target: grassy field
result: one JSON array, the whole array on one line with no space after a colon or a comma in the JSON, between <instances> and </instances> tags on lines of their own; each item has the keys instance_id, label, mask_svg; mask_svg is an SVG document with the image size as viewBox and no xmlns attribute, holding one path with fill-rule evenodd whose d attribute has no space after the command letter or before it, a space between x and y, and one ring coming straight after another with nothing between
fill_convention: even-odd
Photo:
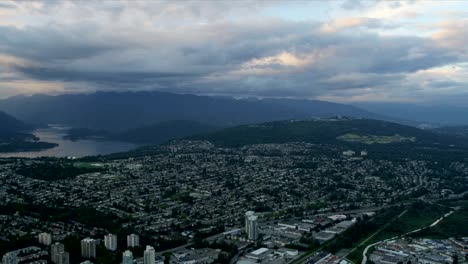
<instances>
[{"instance_id":1,"label":"grassy field","mask_svg":"<svg viewBox=\"0 0 468 264\"><path fill-rule=\"evenodd\" d=\"M83 168L91 169L96 168L101 168L105 167L105 165L104 163L96 162L75 162L74 164L76 167Z\"/></svg>"},{"instance_id":2,"label":"grassy field","mask_svg":"<svg viewBox=\"0 0 468 264\"><path fill-rule=\"evenodd\" d=\"M413 237L436 238L440 239L454 237L464 237L468 236L468 230L467 226L468 220L468 200L463 200L450 203L451 206L457 206L461 208L456 211L451 215L435 227L429 228L421 231L412 235Z\"/></svg>"},{"instance_id":3,"label":"grassy field","mask_svg":"<svg viewBox=\"0 0 468 264\"><path fill-rule=\"evenodd\" d=\"M407 210L405 208L396 206L389 208L383 209L377 212L376 216L369 218L371 219L366 218L358 222L346 231L333 240L327 245L326 250L332 253L336 253L337 252L344 249L349 249L351 253L357 254L354 251L358 246L367 244L367 241L372 239L376 235L383 229L394 222L397 218L406 213Z\"/></svg>"},{"instance_id":4,"label":"grassy field","mask_svg":"<svg viewBox=\"0 0 468 264\"><path fill-rule=\"evenodd\" d=\"M417 203L412 205L411 205L407 212L399 218L379 232L373 237L360 246L347 257L351 261L355 263L360 263L362 259L362 253L367 245L383 240L404 234L413 230L429 225L450 210L449 208L436 205Z\"/></svg>"}]
</instances>

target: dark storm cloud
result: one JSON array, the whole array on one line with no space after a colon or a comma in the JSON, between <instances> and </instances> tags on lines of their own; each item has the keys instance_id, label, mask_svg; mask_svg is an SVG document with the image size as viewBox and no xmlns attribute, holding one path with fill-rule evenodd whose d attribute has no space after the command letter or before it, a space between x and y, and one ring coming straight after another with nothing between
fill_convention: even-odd
<instances>
[{"instance_id":1,"label":"dark storm cloud","mask_svg":"<svg viewBox=\"0 0 468 264\"><path fill-rule=\"evenodd\" d=\"M64 89L75 89L74 83L84 84L93 89L146 89L153 88L176 92L230 95L318 97L322 95L368 91L375 92L392 90L397 93L410 91L411 86L418 87L415 83L408 84L407 78L416 72L455 63L463 62L461 55L448 45L443 45L430 36L413 34L382 34L388 31L398 31L402 25L395 21L378 17L352 16L332 19L325 21L285 19L265 16L261 19L250 16L249 20L238 15L250 11L247 2L233 6L228 2L213 5L196 2L189 2L183 5L172 2L107 2L95 5L93 1L85 5L64 5L60 2L45 5L37 12L47 15L61 10L65 12L52 22L17 27L9 25L0 26L0 65L16 73L8 78L28 78L34 80L64 83ZM384 1L346 1L342 6L352 10L369 8ZM225 9L245 8L233 19L226 19ZM452 30L438 35L439 40L452 39ZM387 6L390 10L403 8L404 4ZM440 87L450 84L446 80L442 80Z\"/></svg>"},{"instance_id":2,"label":"dark storm cloud","mask_svg":"<svg viewBox=\"0 0 468 264\"><path fill-rule=\"evenodd\" d=\"M243 76L234 80L215 82L208 85L195 85L198 89L218 93L224 93L238 96L243 94L263 96L294 96L298 97L305 96L313 97L346 90L370 88L377 90L399 89L407 74L459 61L458 58L449 51L428 43L427 39L408 37L382 37L370 34L358 38L347 35L340 36L334 35L330 36L316 33L296 39L298 42L291 43L289 47L298 54L306 54L315 50L324 52L328 49L332 50L332 54L317 64L312 64L301 69L283 74L279 74L260 76ZM262 69L269 66L262 65L257 68ZM273 65L271 69L276 69L277 65Z\"/></svg>"},{"instance_id":3,"label":"dark storm cloud","mask_svg":"<svg viewBox=\"0 0 468 264\"><path fill-rule=\"evenodd\" d=\"M130 84L138 85L151 82L155 84L160 83L174 83L183 79L191 79L199 75L192 73L181 73L159 72L108 72L100 71L102 72L88 71L75 71L52 68L30 67L25 67L17 66L16 69L23 74L38 80L42 80L57 81L57 80L69 82L85 82L114 85L123 84L127 85Z\"/></svg>"},{"instance_id":4,"label":"dark storm cloud","mask_svg":"<svg viewBox=\"0 0 468 264\"><path fill-rule=\"evenodd\" d=\"M383 73L399 73L412 72L452 63L457 61L458 57L450 51L430 43L430 40L424 38L410 37L381 37L368 35L367 37L363 37L348 39L342 39L343 47L334 59L333 63L339 65L340 61L355 68L356 72Z\"/></svg>"},{"instance_id":5,"label":"dark storm cloud","mask_svg":"<svg viewBox=\"0 0 468 264\"><path fill-rule=\"evenodd\" d=\"M38 33L28 34L23 31L1 29L7 33L2 42L8 42L8 52L38 62L41 66L16 66L16 70L26 76L40 80L74 82L84 82L104 88L108 85L112 88L120 87L137 89L149 86L164 87L176 92L184 92L211 93L237 95L245 94L263 96L315 96L335 90L343 90L390 85L395 85L404 78L404 74L446 64L458 60L451 52L431 44L427 39L414 37L383 37L376 34L368 33L357 36L346 33L326 34L319 31L320 23L311 23L282 22L258 24L254 26L229 24L211 26L204 29L210 33L215 32L215 37L193 43L188 38L186 42L176 42L154 47L135 47L130 44L111 45L92 38L87 44L71 42L72 36L55 32L44 35ZM221 77L239 69L244 63L254 60L276 55L282 52L289 52L299 57L313 53L322 54L330 53L326 59L290 70L279 62L253 66L257 70L265 70L280 71L274 74L250 75L240 75L235 78L200 83L195 81L217 72ZM128 51L132 61L123 67L110 62ZM100 65L89 63L81 65L77 62L89 57L91 61L98 55ZM40 44L45 40L53 39L51 46ZM154 65L144 67L140 66L154 60ZM26 32L42 32L40 29Z\"/></svg>"},{"instance_id":6,"label":"dark storm cloud","mask_svg":"<svg viewBox=\"0 0 468 264\"><path fill-rule=\"evenodd\" d=\"M99 54L113 49L119 46L115 43L109 42L96 38L89 28L84 27L71 30L59 30L51 26L46 28L33 28L19 29L11 27L0 26L0 53L10 54L21 58L40 61L42 63L64 60L75 60L95 56Z\"/></svg>"},{"instance_id":7,"label":"dark storm cloud","mask_svg":"<svg viewBox=\"0 0 468 264\"><path fill-rule=\"evenodd\" d=\"M279 21L266 21L255 25L247 24L222 24L210 26L202 29L210 32L214 32L217 36L201 43L193 45L189 41L180 48L181 52L189 57L195 57L197 62L202 62L208 64L239 64L254 58L260 58L266 56L270 56L285 50L302 50L312 46L318 45L323 46L332 42L318 38L314 34L319 28L320 24L311 22L307 23Z\"/></svg>"}]
</instances>

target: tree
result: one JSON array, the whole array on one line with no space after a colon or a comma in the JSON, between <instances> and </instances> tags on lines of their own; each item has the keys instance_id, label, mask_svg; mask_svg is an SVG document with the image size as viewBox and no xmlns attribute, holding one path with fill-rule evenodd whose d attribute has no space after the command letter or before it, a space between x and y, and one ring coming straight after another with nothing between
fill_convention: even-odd
<instances>
[{"instance_id":1,"label":"tree","mask_svg":"<svg viewBox=\"0 0 468 264\"><path fill-rule=\"evenodd\" d=\"M164 258L164 264L169 264L170 262L171 254L172 253L168 252L163 254Z\"/></svg>"}]
</instances>

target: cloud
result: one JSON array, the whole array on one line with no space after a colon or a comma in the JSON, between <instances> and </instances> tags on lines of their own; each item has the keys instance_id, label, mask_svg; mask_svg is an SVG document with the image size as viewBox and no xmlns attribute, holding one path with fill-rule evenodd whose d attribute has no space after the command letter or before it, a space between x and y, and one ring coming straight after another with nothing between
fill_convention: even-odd
<instances>
[{"instance_id":1,"label":"cloud","mask_svg":"<svg viewBox=\"0 0 468 264\"><path fill-rule=\"evenodd\" d=\"M24 66L31 65L31 62L27 61L27 60L10 55L6 54L1 54L0 52L0 66L6 66L10 67L19 66Z\"/></svg>"},{"instance_id":2,"label":"cloud","mask_svg":"<svg viewBox=\"0 0 468 264\"><path fill-rule=\"evenodd\" d=\"M462 88L468 81L456 74L436 74L449 65L462 65L466 60L466 21L456 18L440 23L432 23L427 35L413 30L429 23L407 14L428 10L433 6L425 2L351 1L331 3L330 18L310 8L310 18L298 19L298 11L289 2L275 1L186 1L182 2L166 1L111 1L78 3L65 1L25 2L7 2L8 8L0 8L4 15L0 17L0 77L5 80L0 89L23 91L46 91L50 83L50 91L103 90L125 90L160 89L176 92L243 96L331 98L338 100L378 100L412 100L424 93L427 98L449 89L451 93L462 92ZM27 89L38 83L37 89Z\"/></svg>"},{"instance_id":3,"label":"cloud","mask_svg":"<svg viewBox=\"0 0 468 264\"><path fill-rule=\"evenodd\" d=\"M3 3L0 3L0 9L11 9L15 8L15 6L7 2Z\"/></svg>"},{"instance_id":4,"label":"cloud","mask_svg":"<svg viewBox=\"0 0 468 264\"><path fill-rule=\"evenodd\" d=\"M43 63L81 59L91 57L118 47L121 43L116 43L100 39L95 29L85 27L71 28L64 30L60 30L55 26L51 26L44 28L31 28L19 29L11 27L0 27L0 53L7 54L25 59L40 61Z\"/></svg>"},{"instance_id":5,"label":"cloud","mask_svg":"<svg viewBox=\"0 0 468 264\"><path fill-rule=\"evenodd\" d=\"M349 17L347 18L337 19L330 22L326 23L321 26L321 32L326 33L335 33L338 31L347 29L362 28L372 29L379 28L393 28L397 27L384 22L380 19L364 17Z\"/></svg>"},{"instance_id":6,"label":"cloud","mask_svg":"<svg viewBox=\"0 0 468 264\"><path fill-rule=\"evenodd\" d=\"M359 9L364 8L365 5L364 5L363 1L359 0L347 0L342 3L341 7L345 9L351 9L351 10L355 9Z\"/></svg>"},{"instance_id":7,"label":"cloud","mask_svg":"<svg viewBox=\"0 0 468 264\"><path fill-rule=\"evenodd\" d=\"M155 87L161 86L163 84L178 82L188 78L192 78L198 75L191 73L152 72L134 71L127 71L123 72L113 71L81 71L52 68L24 67L18 66L17 65L16 70L29 77L34 79L48 81L79 82L84 82L92 84L97 84L101 86L113 88L117 86L122 86L126 87L139 86L149 84ZM136 91L139 88L135 88Z\"/></svg>"},{"instance_id":8,"label":"cloud","mask_svg":"<svg viewBox=\"0 0 468 264\"><path fill-rule=\"evenodd\" d=\"M12 80L1 78L0 83L0 96L3 97L13 96L19 94L32 94L41 93L60 92L64 92L65 90L63 83L57 82L51 82L32 80L17 80L19 79Z\"/></svg>"},{"instance_id":9,"label":"cloud","mask_svg":"<svg viewBox=\"0 0 468 264\"><path fill-rule=\"evenodd\" d=\"M439 30L432 34L432 38L435 42L441 46L463 54L464 56L468 56L468 45L467 47L468 39L468 19L463 19L461 20L445 20L440 23Z\"/></svg>"}]
</instances>

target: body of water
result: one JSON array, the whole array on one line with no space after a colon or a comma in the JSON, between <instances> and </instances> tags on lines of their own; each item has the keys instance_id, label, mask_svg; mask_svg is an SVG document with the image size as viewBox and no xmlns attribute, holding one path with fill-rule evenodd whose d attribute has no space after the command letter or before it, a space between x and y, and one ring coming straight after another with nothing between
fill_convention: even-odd
<instances>
[{"instance_id":1,"label":"body of water","mask_svg":"<svg viewBox=\"0 0 468 264\"><path fill-rule=\"evenodd\" d=\"M45 129L37 129L32 133L42 141L59 144L58 146L53 148L40 151L28 152L20 152L0 153L0 157L21 157L32 158L48 156L53 157L79 157L99 155L103 155L120 152L125 152L138 147L138 145L126 142L99 140L80 140L74 141L63 139L66 134L67 127L53 125Z\"/></svg>"}]
</instances>

